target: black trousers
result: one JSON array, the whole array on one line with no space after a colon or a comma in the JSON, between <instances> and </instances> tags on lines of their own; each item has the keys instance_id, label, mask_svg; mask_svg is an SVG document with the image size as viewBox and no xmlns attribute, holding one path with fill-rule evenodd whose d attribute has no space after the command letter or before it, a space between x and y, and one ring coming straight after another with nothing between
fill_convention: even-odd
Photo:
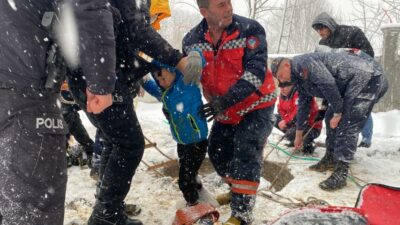
<instances>
[{"instance_id":1,"label":"black trousers","mask_svg":"<svg viewBox=\"0 0 400 225\"><path fill-rule=\"evenodd\" d=\"M132 97L129 98L130 93L127 91L123 97L119 91L119 95L114 95L114 103L100 114L87 113L88 118L96 128L100 130L104 139L104 148L101 154L100 179L100 185L96 196L97 200L93 213L101 217L118 213L122 213L123 206L123 202L130 188L132 178L142 158L144 151L144 137L133 106ZM86 109L85 86L75 86L70 83L70 89L76 101L82 109Z\"/></svg>"},{"instance_id":2,"label":"black trousers","mask_svg":"<svg viewBox=\"0 0 400 225\"><path fill-rule=\"evenodd\" d=\"M198 143L188 144L178 144L177 148L179 160L179 182L178 180L179 187L182 192L185 199L190 205L196 203L199 197L198 191L202 186L200 182L195 179L202 163L205 158L207 151L207 140L204 140Z\"/></svg>"},{"instance_id":3,"label":"black trousers","mask_svg":"<svg viewBox=\"0 0 400 225\"><path fill-rule=\"evenodd\" d=\"M386 92L388 88L388 84L384 74L380 76L373 76L369 82L355 98L351 99L345 99L344 104L344 110L338 126L336 129L330 129L329 122L333 116L333 112L331 108L328 108L325 116L326 130L327 134L326 141L327 151L333 152L335 159L340 161L349 162L353 160L357 147L358 136L365 124L373 108L373 107Z\"/></svg>"},{"instance_id":4,"label":"black trousers","mask_svg":"<svg viewBox=\"0 0 400 225\"><path fill-rule=\"evenodd\" d=\"M211 161L218 174L224 178L230 178L237 181L260 183L261 171L263 163L263 154L265 143L273 128L275 118L273 113L274 109L274 105L269 107L253 111L247 114L240 123L236 125L228 124L224 124L214 121L209 137L208 153ZM253 220L252 212L255 205L256 195L252 194L244 194L235 192L231 187L232 195L231 205L232 215L248 223Z\"/></svg>"},{"instance_id":5,"label":"black trousers","mask_svg":"<svg viewBox=\"0 0 400 225\"><path fill-rule=\"evenodd\" d=\"M61 112L56 103L58 94L42 93L31 93L25 90L20 91L5 89L0 89L0 165L0 210L2 225L16 225L25 224L34 225L38 224L49 225L62 225L64 217L64 205L67 177L67 171L65 147L65 136L67 132L67 127L62 117Z\"/></svg>"},{"instance_id":6,"label":"black trousers","mask_svg":"<svg viewBox=\"0 0 400 225\"><path fill-rule=\"evenodd\" d=\"M79 144L83 146L84 150L88 156L89 157L92 155L93 151L93 145L94 143L87 132L87 131L83 125L78 112L81 109L75 105L66 104L62 103L61 105L62 109L62 114L64 119L68 126L69 132L68 136L67 134L67 139L69 139L70 134L71 136L72 134Z\"/></svg>"}]
</instances>

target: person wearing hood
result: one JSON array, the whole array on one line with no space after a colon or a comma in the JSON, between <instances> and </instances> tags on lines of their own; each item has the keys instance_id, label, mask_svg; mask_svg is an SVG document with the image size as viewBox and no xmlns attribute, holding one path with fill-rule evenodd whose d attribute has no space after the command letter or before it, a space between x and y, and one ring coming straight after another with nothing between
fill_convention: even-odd
<instances>
[{"instance_id":1,"label":"person wearing hood","mask_svg":"<svg viewBox=\"0 0 400 225\"><path fill-rule=\"evenodd\" d=\"M361 29L355 26L341 25L337 24L335 20L327 13L323 12L314 19L312 23L312 28L320 35L321 39L319 44L328 46L332 48L356 48L361 50L366 53L372 57L374 57L374 52L372 47L370 43Z\"/></svg>"},{"instance_id":2,"label":"person wearing hood","mask_svg":"<svg viewBox=\"0 0 400 225\"><path fill-rule=\"evenodd\" d=\"M388 84L382 68L376 61L363 58L346 52L338 53L327 53L315 52L302 55L296 56L291 59L285 58L276 58L271 63L271 70L280 83L289 82L294 83L299 93L299 97L296 135L294 144L296 149L300 149L303 144L303 137L310 109L309 105L313 96L322 98L327 102L328 107L325 118L327 133L326 143L327 149L325 155L317 164L310 166L311 170L322 172L330 170L334 170L330 177L318 184L321 189L330 191L340 189L345 186L349 168L349 163L353 160L357 147L357 143L358 135L368 118L364 115L369 115L373 107L386 92L388 88Z\"/></svg>"},{"instance_id":3,"label":"person wearing hood","mask_svg":"<svg viewBox=\"0 0 400 225\"><path fill-rule=\"evenodd\" d=\"M372 47L370 43L361 29L355 26L339 25L327 12L323 12L317 16L312 23L313 29L320 35L321 39L319 43L321 45L325 45L331 48L355 48L361 50L373 58L374 56L374 52ZM360 142L359 147L370 147L371 145L373 130L373 121L371 115L369 115L366 123L361 131L362 137L361 144Z\"/></svg>"}]
</instances>

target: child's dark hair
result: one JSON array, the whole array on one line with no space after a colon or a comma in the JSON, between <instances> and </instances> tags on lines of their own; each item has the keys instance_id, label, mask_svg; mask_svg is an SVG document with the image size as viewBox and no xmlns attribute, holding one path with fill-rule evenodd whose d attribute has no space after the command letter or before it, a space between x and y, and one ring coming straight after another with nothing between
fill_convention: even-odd
<instances>
[{"instance_id":1,"label":"child's dark hair","mask_svg":"<svg viewBox=\"0 0 400 225\"><path fill-rule=\"evenodd\" d=\"M155 69L153 72L153 76L154 78L159 77L161 77L162 76L161 69Z\"/></svg>"}]
</instances>

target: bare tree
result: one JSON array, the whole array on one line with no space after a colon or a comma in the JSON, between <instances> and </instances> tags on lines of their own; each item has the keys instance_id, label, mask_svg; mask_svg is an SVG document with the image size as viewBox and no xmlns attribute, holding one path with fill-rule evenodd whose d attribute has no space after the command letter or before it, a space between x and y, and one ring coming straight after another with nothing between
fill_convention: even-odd
<instances>
[{"instance_id":1,"label":"bare tree","mask_svg":"<svg viewBox=\"0 0 400 225\"><path fill-rule=\"evenodd\" d=\"M195 0L170 0L171 17L166 19L162 21L161 30L159 31L162 36L166 38L171 45L180 50L182 45L182 40L184 36L187 32L201 21L202 17L200 14Z\"/></svg>"},{"instance_id":2,"label":"bare tree","mask_svg":"<svg viewBox=\"0 0 400 225\"><path fill-rule=\"evenodd\" d=\"M261 19L267 12L280 9L280 8L275 7L274 2L273 4L271 0L246 0L247 5L248 9L248 17L256 20L259 19Z\"/></svg>"},{"instance_id":3,"label":"bare tree","mask_svg":"<svg viewBox=\"0 0 400 225\"><path fill-rule=\"evenodd\" d=\"M389 22L392 23L400 23L400 1L396 0L381 0L381 1L383 4L383 10L385 15L389 18Z\"/></svg>"},{"instance_id":4,"label":"bare tree","mask_svg":"<svg viewBox=\"0 0 400 225\"><path fill-rule=\"evenodd\" d=\"M361 0L353 0L353 17L354 19L350 21L351 25L359 25L366 35L374 47L374 49L378 49L379 53L382 46L382 35L381 26L385 24L400 22L400 1L396 0L380 0L379 2L375 1Z\"/></svg>"},{"instance_id":5,"label":"bare tree","mask_svg":"<svg viewBox=\"0 0 400 225\"><path fill-rule=\"evenodd\" d=\"M279 17L281 21L279 28L274 27L275 31L277 29L280 31L278 35L275 34L272 39L274 43L279 43L275 47L277 53L297 53L313 51L319 40L318 36L311 26L312 22L318 14L324 11L332 15L333 13L333 8L327 0L287 0L284 2L280 1L283 5L282 12ZM276 22L271 24L277 24Z\"/></svg>"}]
</instances>

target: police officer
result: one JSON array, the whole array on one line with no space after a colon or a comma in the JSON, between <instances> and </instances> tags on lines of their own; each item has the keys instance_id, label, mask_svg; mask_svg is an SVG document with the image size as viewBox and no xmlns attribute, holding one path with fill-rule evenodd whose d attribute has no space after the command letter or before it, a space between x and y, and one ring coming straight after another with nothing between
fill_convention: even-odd
<instances>
[{"instance_id":1,"label":"police officer","mask_svg":"<svg viewBox=\"0 0 400 225\"><path fill-rule=\"evenodd\" d=\"M0 159L0 212L3 225L15 224L46 225L59 225L63 224L66 183L67 179L65 153L65 136L67 132L66 125L61 115L57 101L58 93L53 90L44 88L47 77L46 68L52 65L46 63L47 53L53 41L49 32L41 23L45 13L57 10L56 1L31 1L16 0L12 1L0 1L0 49L0 105ZM113 45L114 39L105 38L100 41L91 39L89 44L84 46L87 51L82 52L82 68L89 74L86 78L89 85L86 90L90 97L88 101L88 111L98 113L111 104L111 90L114 85L115 75L114 76L115 57ZM80 11L77 15L77 23L85 23L86 28L80 32L82 43L86 42L91 35L98 31L112 36L112 21L106 18L112 14L105 8L107 1L100 1L82 0ZM100 63L99 52L106 59L104 63ZM107 79L107 83L98 81Z\"/></svg>"}]
</instances>

